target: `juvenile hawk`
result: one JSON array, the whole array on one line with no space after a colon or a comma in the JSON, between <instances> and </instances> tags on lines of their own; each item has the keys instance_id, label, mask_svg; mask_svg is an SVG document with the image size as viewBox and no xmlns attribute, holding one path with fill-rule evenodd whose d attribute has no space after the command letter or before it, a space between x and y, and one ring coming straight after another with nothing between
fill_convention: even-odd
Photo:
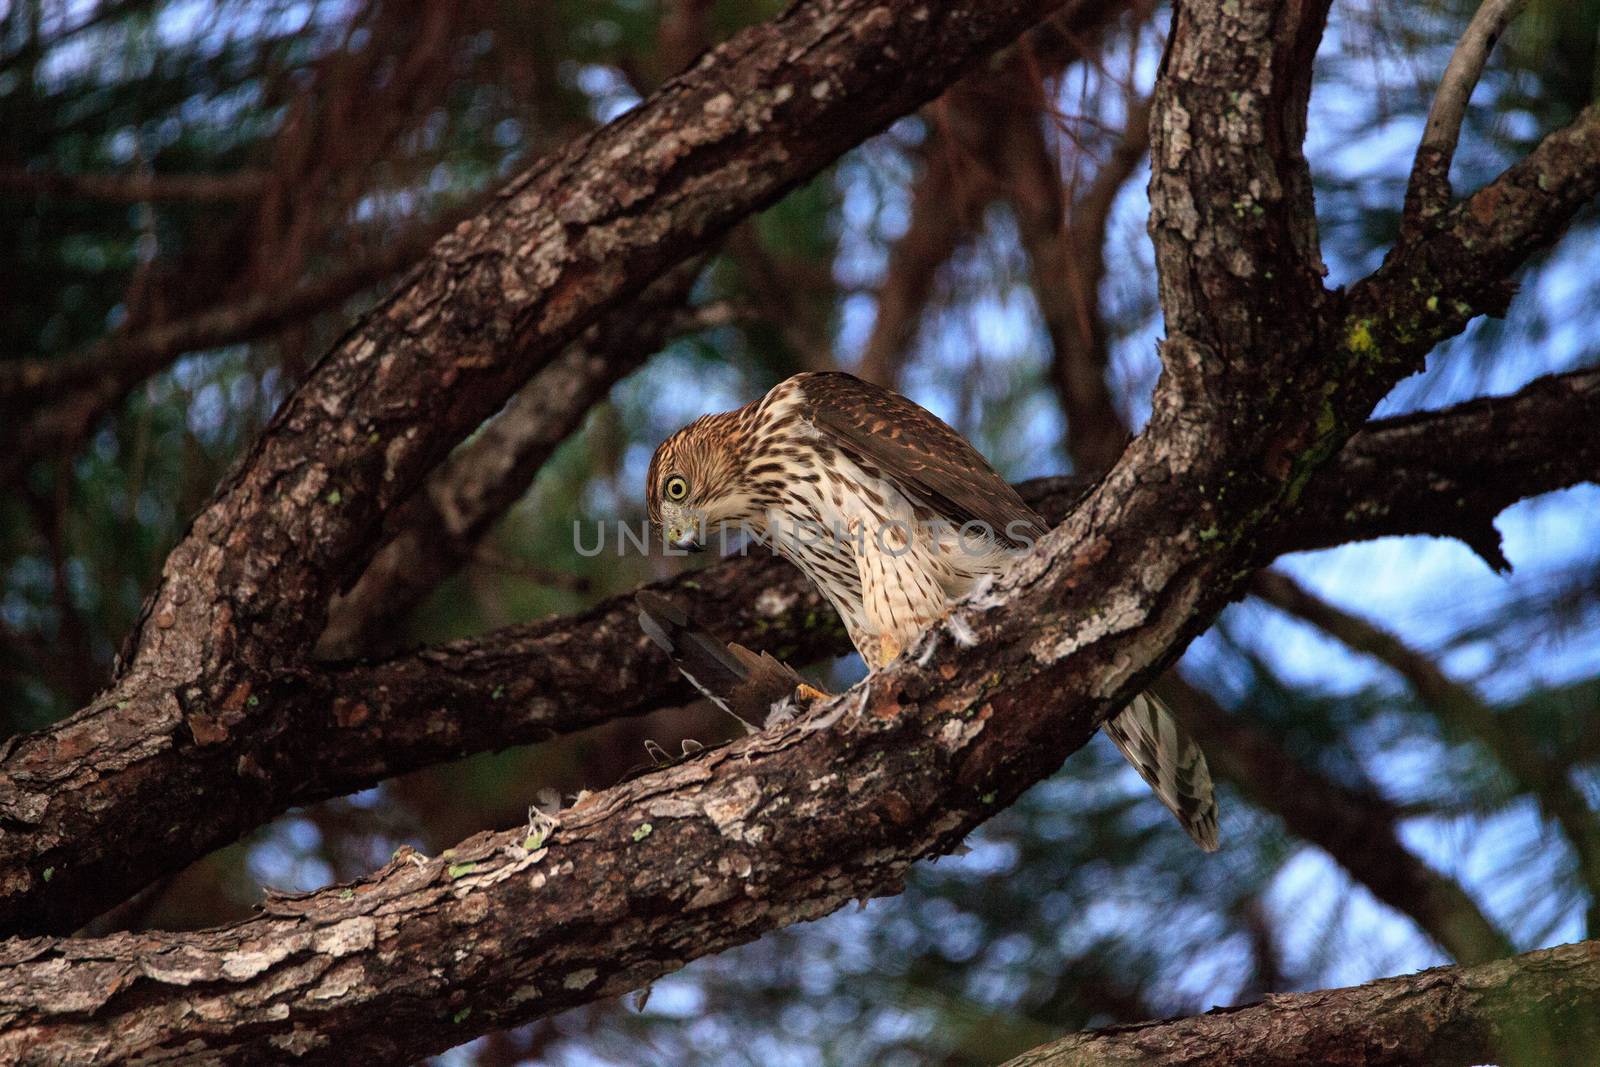
<instances>
[{"instance_id":1,"label":"juvenile hawk","mask_svg":"<svg viewBox=\"0 0 1600 1067\"><path fill-rule=\"evenodd\" d=\"M799 567L832 603L869 668L879 668L895 658L928 625L938 620L984 576L1002 573L1016 554L1048 531L1043 521L965 439L937 417L901 395L843 373L802 373L780 383L759 400L734 411L702 417L664 441L652 459L647 476L649 514L670 544L680 548L701 547L711 526L741 524ZM1199 846L1209 851L1217 845L1216 807L1204 754L1159 701L1144 693L1103 728Z\"/></svg>"}]
</instances>

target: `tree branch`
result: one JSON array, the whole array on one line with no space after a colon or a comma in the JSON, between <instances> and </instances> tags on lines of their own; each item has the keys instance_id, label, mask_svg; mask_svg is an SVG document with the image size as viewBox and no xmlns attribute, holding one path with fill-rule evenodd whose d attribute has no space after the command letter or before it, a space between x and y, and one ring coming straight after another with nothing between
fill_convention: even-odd
<instances>
[{"instance_id":1,"label":"tree branch","mask_svg":"<svg viewBox=\"0 0 1600 1067\"><path fill-rule=\"evenodd\" d=\"M397 625L438 584L466 563L492 525L524 494L554 449L582 424L592 406L606 395L611 386L638 367L682 326L682 312L703 261L696 259L668 272L629 305L610 314L553 363L539 372L485 429L451 455L430 475L424 488L387 519L387 541L351 590L335 599L316 651L320 658L350 657L387 651L399 637Z\"/></svg>"},{"instance_id":2,"label":"tree branch","mask_svg":"<svg viewBox=\"0 0 1600 1067\"><path fill-rule=\"evenodd\" d=\"M961 195L963 187L956 181L954 147L947 143L947 132L932 123L920 150L921 173L913 186L907 228L891 248L883 280L877 289L875 317L856 369L859 376L894 389L898 383L940 269L971 234L971 222L981 205L974 205Z\"/></svg>"},{"instance_id":3,"label":"tree branch","mask_svg":"<svg viewBox=\"0 0 1600 1067\"><path fill-rule=\"evenodd\" d=\"M1539 378L1511 396L1476 399L1447 408L1448 416L1428 411L1382 420L1355 436L1339 454L1338 476L1310 490L1335 496L1319 506L1331 521L1341 522L1352 540L1420 534L1460 539L1495 569L1509 569L1493 519L1500 511L1523 498L1600 478L1600 436L1586 430L1600 415L1600 369Z\"/></svg>"},{"instance_id":4,"label":"tree branch","mask_svg":"<svg viewBox=\"0 0 1600 1067\"><path fill-rule=\"evenodd\" d=\"M696 957L899 886L912 861L950 849L973 827L1051 771L1170 662L1234 594L1318 470L1412 361L1320 359L1316 328L1323 325L1308 177L1298 151L1311 60L1326 8L1271 0L1197 0L1179 7L1157 96L1157 242L1172 337L1150 427L1058 527L980 598L963 603L959 641L938 626L899 659L852 690L779 727L585 798L549 833L480 834L443 859L416 865L402 859L370 880L270 905L264 917L214 932L89 942L26 943L12 1029L30 1056L68 1058L88 1040L107 1058L177 1049L234 1061L294 1049L313 1059L417 1056L481 1033L637 986ZM1529 252L1554 237L1566 215L1527 209L1507 216L1508 229L1543 223L1542 233L1498 237ZM1287 297L1305 301L1310 317L1254 315ZM1207 128L1204 153L1181 139L1188 117ZM1231 208L1247 189L1260 189L1259 214ZM314 441L329 466L342 462L340 441ZM1451 323L1440 319L1409 344L1433 344ZM1270 272L1276 299L1240 282ZM1401 305L1410 295L1372 289L1368 298ZM338 544L325 534L301 542L314 553ZM286 613L298 607L291 588L271 601ZM1590 196L1600 184L1600 167L1589 167Z\"/></svg>"},{"instance_id":5,"label":"tree branch","mask_svg":"<svg viewBox=\"0 0 1600 1067\"><path fill-rule=\"evenodd\" d=\"M131 389L187 352L248 341L306 317L324 311L394 275L419 259L451 224L436 222L424 225L329 274L284 292L260 292L245 300L127 334L113 334L78 353L58 359L24 360L0 365L0 412L8 416L1 440L10 439L0 466L0 484L12 480L27 458L69 450Z\"/></svg>"},{"instance_id":6,"label":"tree branch","mask_svg":"<svg viewBox=\"0 0 1600 1067\"><path fill-rule=\"evenodd\" d=\"M929 132L920 148L922 172L914 187L907 229L891 250L886 272L877 294L877 312L857 368L861 377L892 387L898 382L940 268L981 227L983 210L997 198L1011 200L1022 226L1058 232L1063 222L1060 175L1043 136L1045 82L1087 55L1129 5L1104 8L1100 22L1044 23L984 69L959 82L924 113Z\"/></svg>"},{"instance_id":7,"label":"tree branch","mask_svg":"<svg viewBox=\"0 0 1600 1067\"><path fill-rule=\"evenodd\" d=\"M1444 967L1341 989L1270 996L1250 1007L1222 1008L1192 1018L1111 1028L1074 1035L1010 1060L1005 1067L1225 1067L1246 1062L1255 1067L1294 1067L1314 1063L1359 1063L1367 1067L1457 1067L1462 1064L1492 1062L1518 1067L1591 1064L1600 1041L1600 942L1587 941L1470 967Z\"/></svg>"},{"instance_id":8,"label":"tree branch","mask_svg":"<svg viewBox=\"0 0 1600 1067\"><path fill-rule=\"evenodd\" d=\"M1051 378L1067 420L1066 446L1076 468L1090 475L1109 469L1126 445L1129 431L1117 410L1105 377L1110 357L1108 337L1099 295L1106 269L1105 248L1111 209L1116 197L1146 157L1149 146L1150 100L1131 101L1124 131L1085 192L1076 199L1064 224L1052 230L1036 224L1023 226L1023 240L1032 262L1035 288L1052 341Z\"/></svg>"},{"instance_id":9,"label":"tree branch","mask_svg":"<svg viewBox=\"0 0 1600 1067\"><path fill-rule=\"evenodd\" d=\"M1589 926L1593 929L1600 917L1600 822L1577 786L1568 778L1568 769L1550 760L1507 727L1499 713L1484 700L1473 687L1448 677L1437 663L1384 628L1320 598L1283 572L1267 570L1256 574L1251 589L1266 602L1321 629L1355 651L1370 655L1399 674L1442 723L1479 743L1520 786L1535 797L1543 813L1559 827L1576 855L1578 874L1591 898Z\"/></svg>"},{"instance_id":10,"label":"tree branch","mask_svg":"<svg viewBox=\"0 0 1600 1067\"><path fill-rule=\"evenodd\" d=\"M1450 200L1449 172L1470 98L1498 38L1525 5L1527 0L1483 0L1456 46L1433 98L1423 135L1416 153L1405 196L1402 224L1402 236L1408 240L1430 218L1443 210Z\"/></svg>"},{"instance_id":11,"label":"tree branch","mask_svg":"<svg viewBox=\"0 0 1600 1067\"><path fill-rule=\"evenodd\" d=\"M1375 368L1401 365L1420 369L1422 359L1442 335L1452 335L1478 314L1502 315L1514 292L1510 274L1538 247L1560 234L1577 210L1591 201L1600 185L1600 104L1582 110L1571 124L1544 137L1529 155L1465 200L1438 217L1427 235L1397 245L1376 272L1350 287L1342 317L1330 334L1330 341L1350 364ZM1381 380L1359 386L1362 395L1372 395L1382 389Z\"/></svg>"},{"instance_id":12,"label":"tree branch","mask_svg":"<svg viewBox=\"0 0 1600 1067\"><path fill-rule=\"evenodd\" d=\"M243 171L227 174L72 174L39 171L15 166L0 167L0 193L96 200L134 204L150 201L209 202L247 200L260 194L267 186L268 176L261 172Z\"/></svg>"}]
</instances>

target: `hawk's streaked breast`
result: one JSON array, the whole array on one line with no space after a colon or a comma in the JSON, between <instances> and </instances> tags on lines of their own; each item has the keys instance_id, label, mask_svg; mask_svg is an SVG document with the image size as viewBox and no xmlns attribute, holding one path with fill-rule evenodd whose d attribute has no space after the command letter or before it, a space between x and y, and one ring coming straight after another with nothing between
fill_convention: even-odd
<instances>
[{"instance_id":1,"label":"hawk's streaked breast","mask_svg":"<svg viewBox=\"0 0 1600 1067\"><path fill-rule=\"evenodd\" d=\"M972 588L980 577L1002 571L1012 554L999 538L985 536L963 515L945 513L924 486L898 478L861 449L837 441L826 427L828 393L813 389L821 381L840 376L803 374L784 381L751 407L746 468L750 494L764 503L745 520L760 531L780 553L800 567L834 605L862 656L872 665L883 663L885 646L898 651ZM874 412L865 426L882 434L916 432L917 425L890 421L893 411ZM924 436L955 433L907 401L902 401L935 427ZM987 474L1013 496L1012 490L986 464L973 474Z\"/></svg>"}]
</instances>

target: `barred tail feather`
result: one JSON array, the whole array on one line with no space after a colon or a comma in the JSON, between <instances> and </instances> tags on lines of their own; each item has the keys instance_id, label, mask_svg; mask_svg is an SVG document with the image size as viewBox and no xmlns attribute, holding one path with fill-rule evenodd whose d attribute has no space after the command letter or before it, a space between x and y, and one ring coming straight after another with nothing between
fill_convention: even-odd
<instances>
[{"instance_id":1,"label":"barred tail feather","mask_svg":"<svg viewBox=\"0 0 1600 1067\"><path fill-rule=\"evenodd\" d=\"M1104 724L1103 729L1201 849L1209 852L1218 849L1218 821L1212 783L1204 754L1192 737L1181 726L1172 712L1151 693L1140 694L1119 714Z\"/></svg>"}]
</instances>

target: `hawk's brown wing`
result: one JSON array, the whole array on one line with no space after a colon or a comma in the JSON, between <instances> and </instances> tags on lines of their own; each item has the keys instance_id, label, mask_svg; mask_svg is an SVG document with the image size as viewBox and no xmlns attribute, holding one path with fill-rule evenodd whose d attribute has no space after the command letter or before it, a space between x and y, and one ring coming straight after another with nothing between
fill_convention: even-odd
<instances>
[{"instance_id":1,"label":"hawk's brown wing","mask_svg":"<svg viewBox=\"0 0 1600 1067\"><path fill-rule=\"evenodd\" d=\"M842 372L820 372L803 375L802 392L805 402L803 414L837 446L904 485L950 521L958 525L973 521L986 524L1005 544L1019 546L1018 532L1035 539L1049 528L966 439L933 414L899 394Z\"/></svg>"}]
</instances>

